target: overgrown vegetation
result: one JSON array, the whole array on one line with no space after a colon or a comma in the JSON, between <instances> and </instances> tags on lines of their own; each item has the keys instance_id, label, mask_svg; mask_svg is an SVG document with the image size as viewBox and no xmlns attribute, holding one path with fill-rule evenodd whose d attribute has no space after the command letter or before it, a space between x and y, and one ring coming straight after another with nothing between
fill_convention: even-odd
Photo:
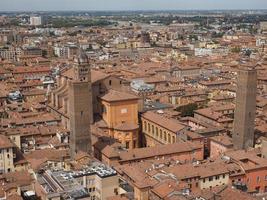
<instances>
[{"instance_id":1,"label":"overgrown vegetation","mask_svg":"<svg viewBox=\"0 0 267 200\"><path fill-rule=\"evenodd\" d=\"M115 24L107 20L101 19L87 19L69 18L52 18L49 20L49 24L56 28L69 27L81 26L83 27L100 26L106 26Z\"/></svg>"}]
</instances>

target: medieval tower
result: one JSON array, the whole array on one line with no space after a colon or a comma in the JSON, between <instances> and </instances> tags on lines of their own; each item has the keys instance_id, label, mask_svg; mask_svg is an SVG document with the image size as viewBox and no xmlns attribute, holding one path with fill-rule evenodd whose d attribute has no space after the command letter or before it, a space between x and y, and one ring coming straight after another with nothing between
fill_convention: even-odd
<instances>
[{"instance_id":1,"label":"medieval tower","mask_svg":"<svg viewBox=\"0 0 267 200\"><path fill-rule=\"evenodd\" d=\"M74 67L73 65L74 70L73 79L69 83L69 88L68 93L69 97L69 105L70 127L70 148L71 158L73 159L77 152L82 152L91 153L92 149L91 144L91 139L90 126L92 119L92 100L91 83L91 79L90 64L88 58L85 53L81 53L74 61Z\"/></svg>"},{"instance_id":2,"label":"medieval tower","mask_svg":"<svg viewBox=\"0 0 267 200\"><path fill-rule=\"evenodd\" d=\"M250 147L253 147L254 143L254 129L256 106L257 81L257 73L255 68L246 66L238 71L237 84L237 90L236 103L234 123L233 134L233 143L235 149L246 149Z\"/></svg>"}]
</instances>

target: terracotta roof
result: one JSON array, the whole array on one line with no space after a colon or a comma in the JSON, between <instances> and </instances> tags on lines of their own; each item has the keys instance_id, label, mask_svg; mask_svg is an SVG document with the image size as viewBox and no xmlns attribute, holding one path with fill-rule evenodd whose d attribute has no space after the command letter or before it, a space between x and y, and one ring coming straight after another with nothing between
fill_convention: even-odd
<instances>
[{"instance_id":1,"label":"terracotta roof","mask_svg":"<svg viewBox=\"0 0 267 200\"><path fill-rule=\"evenodd\" d=\"M128 198L124 196L114 196L110 197L107 197L107 200L128 200Z\"/></svg>"},{"instance_id":2,"label":"terracotta roof","mask_svg":"<svg viewBox=\"0 0 267 200\"><path fill-rule=\"evenodd\" d=\"M181 65L174 67L173 71L174 70L178 69L181 70L191 70L200 69L200 67L196 65Z\"/></svg>"},{"instance_id":3,"label":"terracotta roof","mask_svg":"<svg viewBox=\"0 0 267 200\"><path fill-rule=\"evenodd\" d=\"M70 68L63 72L62 73L61 75L70 79L73 79L74 77L74 68L72 68L74 67Z\"/></svg>"},{"instance_id":4,"label":"terracotta roof","mask_svg":"<svg viewBox=\"0 0 267 200\"><path fill-rule=\"evenodd\" d=\"M233 147L233 143L231 138L229 136L225 135L220 135L218 136L210 137L210 140L216 143L218 143L229 148Z\"/></svg>"},{"instance_id":5,"label":"terracotta roof","mask_svg":"<svg viewBox=\"0 0 267 200\"><path fill-rule=\"evenodd\" d=\"M115 139L107 137L99 137L97 142L94 144L94 148L95 148L100 151L101 151L102 154L109 158L115 158L115 157L119 158L119 152L124 151L124 150L121 143L117 142Z\"/></svg>"},{"instance_id":6,"label":"terracotta roof","mask_svg":"<svg viewBox=\"0 0 267 200\"><path fill-rule=\"evenodd\" d=\"M182 190L182 189L189 188L188 184L181 181L176 182L178 181L172 179L168 179L161 182L152 188L154 189L150 190L162 199L170 199L170 198L173 194L177 194L177 191L180 195Z\"/></svg>"},{"instance_id":7,"label":"terracotta roof","mask_svg":"<svg viewBox=\"0 0 267 200\"><path fill-rule=\"evenodd\" d=\"M6 198L9 200L23 200L23 199L20 195L16 194L13 194L9 196Z\"/></svg>"},{"instance_id":8,"label":"terracotta roof","mask_svg":"<svg viewBox=\"0 0 267 200\"><path fill-rule=\"evenodd\" d=\"M126 123L121 123L114 127L115 130L124 131L130 131L138 129L139 127L137 124L125 122Z\"/></svg>"},{"instance_id":9,"label":"terracotta roof","mask_svg":"<svg viewBox=\"0 0 267 200\"><path fill-rule=\"evenodd\" d=\"M233 119L226 116L219 112L217 112L210 107L206 108L195 110L195 114L196 113L200 115L204 116L215 121L220 122L229 122L233 121Z\"/></svg>"},{"instance_id":10,"label":"terracotta roof","mask_svg":"<svg viewBox=\"0 0 267 200\"><path fill-rule=\"evenodd\" d=\"M200 143L193 143L188 141L186 142L182 142L171 144L162 145L158 145L154 147L138 148L119 153L121 161L139 160L144 159L153 158L157 156L161 156L175 154L186 152L190 152L199 149L203 148L203 145Z\"/></svg>"},{"instance_id":11,"label":"terracotta roof","mask_svg":"<svg viewBox=\"0 0 267 200\"><path fill-rule=\"evenodd\" d=\"M212 176L224 174L226 174L230 172L230 168L232 164L228 164L220 160L215 162L213 161L207 161L206 163L202 163L194 166L193 164L176 165L172 167L169 167L165 169L166 172L174 174L178 179L186 179L195 177L206 178Z\"/></svg>"},{"instance_id":12,"label":"terracotta roof","mask_svg":"<svg viewBox=\"0 0 267 200\"><path fill-rule=\"evenodd\" d=\"M32 73L30 74L35 73L48 73L52 70L51 69L50 67L39 67L41 66L36 67L26 66L28 67L24 66L26 67L18 67L14 68L13 73L15 74Z\"/></svg>"},{"instance_id":13,"label":"terracotta roof","mask_svg":"<svg viewBox=\"0 0 267 200\"><path fill-rule=\"evenodd\" d=\"M66 150L45 149L44 149L40 150L36 150L26 155L25 156L31 165L31 166L34 170L38 170L45 162L50 161L63 161L64 159L69 157L68 151Z\"/></svg>"},{"instance_id":14,"label":"terracotta roof","mask_svg":"<svg viewBox=\"0 0 267 200\"><path fill-rule=\"evenodd\" d=\"M195 197L201 197L205 199L215 199L215 194L221 200L235 200L239 199L246 200L257 200L254 197L246 193L242 192L239 190L232 188L229 186L218 186L220 187L215 187L211 189L206 189L194 194Z\"/></svg>"},{"instance_id":15,"label":"terracotta roof","mask_svg":"<svg viewBox=\"0 0 267 200\"><path fill-rule=\"evenodd\" d=\"M0 135L0 149L11 148L16 146L7 138L9 137L3 136L5 135Z\"/></svg>"},{"instance_id":16,"label":"terracotta roof","mask_svg":"<svg viewBox=\"0 0 267 200\"><path fill-rule=\"evenodd\" d=\"M91 82L94 83L98 81L102 80L110 76L110 75L107 74L100 71L92 70L91 71Z\"/></svg>"},{"instance_id":17,"label":"terracotta roof","mask_svg":"<svg viewBox=\"0 0 267 200\"><path fill-rule=\"evenodd\" d=\"M223 85L228 85L229 83L229 85L233 82L230 80L217 80L213 81L200 81L199 84L208 86Z\"/></svg>"},{"instance_id":18,"label":"terracotta roof","mask_svg":"<svg viewBox=\"0 0 267 200\"><path fill-rule=\"evenodd\" d=\"M130 178L134 185L135 185L139 188L145 188L150 187L157 184L158 182L156 179L148 177L145 172L145 168L148 166L143 166L141 165L146 165L146 163L137 163L139 164L134 164L132 165L128 164L116 167L115 166L116 170L121 172L121 174L125 174L127 177L131 177Z\"/></svg>"},{"instance_id":19,"label":"terracotta roof","mask_svg":"<svg viewBox=\"0 0 267 200\"><path fill-rule=\"evenodd\" d=\"M18 187L31 185L31 184L34 180L34 179L28 171L15 171L17 172L12 172L3 174L2 176L5 180L7 182L3 187L5 191L11 188L16 188Z\"/></svg>"},{"instance_id":20,"label":"terracotta roof","mask_svg":"<svg viewBox=\"0 0 267 200\"><path fill-rule=\"evenodd\" d=\"M258 152L256 151L254 151L258 149L253 149L253 150L247 151L243 150L229 151L225 153L226 155L235 160L242 166L245 171L248 171L263 168L267 168L267 160L264 158L258 156Z\"/></svg>"},{"instance_id":21,"label":"terracotta roof","mask_svg":"<svg viewBox=\"0 0 267 200\"><path fill-rule=\"evenodd\" d=\"M120 101L137 100L140 98L136 96L128 93L118 91L114 90L109 90L105 95L101 96L101 99L108 102Z\"/></svg>"},{"instance_id":22,"label":"terracotta roof","mask_svg":"<svg viewBox=\"0 0 267 200\"><path fill-rule=\"evenodd\" d=\"M142 114L142 117L154 123L159 125L160 126L165 128L166 129L171 131L172 132L176 133L180 131L185 128L185 126L181 124L178 120L172 119L167 118L163 116L152 111L145 112L147 113Z\"/></svg>"}]
</instances>

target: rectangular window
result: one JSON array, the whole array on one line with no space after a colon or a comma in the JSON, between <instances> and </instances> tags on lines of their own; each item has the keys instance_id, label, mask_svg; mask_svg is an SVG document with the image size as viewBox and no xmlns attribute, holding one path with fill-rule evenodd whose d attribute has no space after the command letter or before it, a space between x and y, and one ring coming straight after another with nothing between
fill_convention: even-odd
<instances>
[{"instance_id":1,"label":"rectangular window","mask_svg":"<svg viewBox=\"0 0 267 200\"><path fill-rule=\"evenodd\" d=\"M126 142L126 149L129 149L129 142Z\"/></svg>"},{"instance_id":2,"label":"rectangular window","mask_svg":"<svg viewBox=\"0 0 267 200\"><path fill-rule=\"evenodd\" d=\"M213 177L209 177L209 181L213 181Z\"/></svg>"}]
</instances>

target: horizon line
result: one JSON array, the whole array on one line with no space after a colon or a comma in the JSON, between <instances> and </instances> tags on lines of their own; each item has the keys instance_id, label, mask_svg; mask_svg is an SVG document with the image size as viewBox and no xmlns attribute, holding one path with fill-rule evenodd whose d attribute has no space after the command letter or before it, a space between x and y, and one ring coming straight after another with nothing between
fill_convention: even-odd
<instances>
[{"instance_id":1,"label":"horizon line","mask_svg":"<svg viewBox=\"0 0 267 200\"><path fill-rule=\"evenodd\" d=\"M120 10L106 9L108 10L102 9L104 10L98 9L79 10L67 10L69 9L63 10L0 10L0 12L10 12L8 13L15 12L161 12L168 12L173 11L171 12L184 11L267 11L267 8L263 8L251 9L248 8L244 9L231 9L226 8L222 9L143 9L145 10L139 9L135 9L131 10L131 9Z\"/></svg>"}]
</instances>

